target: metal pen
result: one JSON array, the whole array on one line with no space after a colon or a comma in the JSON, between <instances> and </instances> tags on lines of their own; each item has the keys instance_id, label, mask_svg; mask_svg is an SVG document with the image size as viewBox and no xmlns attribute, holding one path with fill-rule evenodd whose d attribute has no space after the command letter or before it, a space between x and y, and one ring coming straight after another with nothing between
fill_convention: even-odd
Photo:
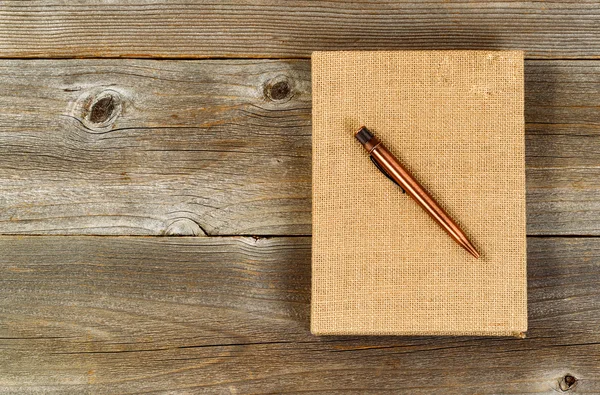
<instances>
[{"instance_id":1,"label":"metal pen","mask_svg":"<svg viewBox=\"0 0 600 395\"><path fill-rule=\"evenodd\" d=\"M373 162L381 172L397 184L423 208L454 240L477 259L480 255L467 238L463 231L459 227L450 217L400 163L367 128L363 126L354 134L358 141L362 144L369 154Z\"/></svg>"}]
</instances>

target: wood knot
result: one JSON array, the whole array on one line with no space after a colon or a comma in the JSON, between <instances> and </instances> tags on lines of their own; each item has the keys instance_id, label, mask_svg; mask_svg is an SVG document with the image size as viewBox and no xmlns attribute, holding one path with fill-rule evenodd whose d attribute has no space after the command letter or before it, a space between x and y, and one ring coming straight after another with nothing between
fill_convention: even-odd
<instances>
[{"instance_id":1,"label":"wood knot","mask_svg":"<svg viewBox=\"0 0 600 395\"><path fill-rule=\"evenodd\" d=\"M206 234L199 225L194 221L190 219L184 218L180 218L172 222L167 228L165 232L166 236L206 236Z\"/></svg>"},{"instance_id":2,"label":"wood knot","mask_svg":"<svg viewBox=\"0 0 600 395\"><path fill-rule=\"evenodd\" d=\"M282 101L291 98L292 94L293 88L291 81L285 76L277 76L266 83L264 87L264 95L268 100L275 101Z\"/></svg>"},{"instance_id":3,"label":"wood knot","mask_svg":"<svg viewBox=\"0 0 600 395\"><path fill-rule=\"evenodd\" d=\"M576 378L570 374L567 374L559 380L559 388L563 391L565 392L570 390L574 388L577 382Z\"/></svg>"},{"instance_id":4,"label":"wood knot","mask_svg":"<svg viewBox=\"0 0 600 395\"><path fill-rule=\"evenodd\" d=\"M90 122L98 124L106 122L110 118L114 111L115 107L115 101L113 96L110 95L95 102L92 106L90 110L89 118Z\"/></svg>"},{"instance_id":5,"label":"wood knot","mask_svg":"<svg viewBox=\"0 0 600 395\"><path fill-rule=\"evenodd\" d=\"M81 101L80 111L82 122L89 128L95 130L106 130L111 128L117 118L121 114L122 108L122 101L119 93L110 89L87 93Z\"/></svg>"}]
</instances>

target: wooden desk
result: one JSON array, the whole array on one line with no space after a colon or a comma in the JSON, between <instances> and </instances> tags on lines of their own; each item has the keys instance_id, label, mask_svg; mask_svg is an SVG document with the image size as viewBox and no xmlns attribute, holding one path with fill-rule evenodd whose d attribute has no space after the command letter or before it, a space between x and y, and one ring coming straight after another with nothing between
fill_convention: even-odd
<instances>
[{"instance_id":1,"label":"wooden desk","mask_svg":"<svg viewBox=\"0 0 600 395\"><path fill-rule=\"evenodd\" d=\"M0 12L0 393L123 393L156 392L207 393L405 393L415 394L600 392L600 59L600 8L597 2L430 2L400 3L388 1L300 2L285 6L275 1L94 2L83 0L74 4L43 0L3 3ZM529 309L530 327L527 339L406 337L315 337L309 334L311 145L310 52L317 49L524 49L526 53L526 106Z\"/></svg>"}]
</instances>

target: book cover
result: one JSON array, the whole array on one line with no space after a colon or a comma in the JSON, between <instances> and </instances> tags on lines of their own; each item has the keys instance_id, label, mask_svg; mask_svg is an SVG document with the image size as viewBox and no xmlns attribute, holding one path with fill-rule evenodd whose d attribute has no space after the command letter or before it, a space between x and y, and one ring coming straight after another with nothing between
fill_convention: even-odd
<instances>
[{"instance_id":1,"label":"book cover","mask_svg":"<svg viewBox=\"0 0 600 395\"><path fill-rule=\"evenodd\" d=\"M519 51L386 51L344 52L314 52L312 58L313 129L313 221L311 331L318 335L452 335L521 336L527 328L524 108L523 52ZM362 125L368 127L400 161L465 232L482 256L477 260L450 238L419 205L377 170L353 134Z\"/></svg>"}]
</instances>

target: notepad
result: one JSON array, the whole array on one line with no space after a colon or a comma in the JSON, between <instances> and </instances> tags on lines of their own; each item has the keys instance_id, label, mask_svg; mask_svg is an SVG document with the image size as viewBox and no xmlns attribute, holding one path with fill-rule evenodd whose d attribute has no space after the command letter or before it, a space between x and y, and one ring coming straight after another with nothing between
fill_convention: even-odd
<instances>
[{"instance_id":1,"label":"notepad","mask_svg":"<svg viewBox=\"0 0 600 395\"><path fill-rule=\"evenodd\" d=\"M395 51L347 52L314 52L312 58L313 130L313 210L311 331L317 335L455 335L522 336L527 329L526 249L524 139L524 100L523 53L519 51ZM482 256L476 260L450 238L417 204L377 170L353 135L361 125L368 126L465 232Z\"/></svg>"}]
</instances>

